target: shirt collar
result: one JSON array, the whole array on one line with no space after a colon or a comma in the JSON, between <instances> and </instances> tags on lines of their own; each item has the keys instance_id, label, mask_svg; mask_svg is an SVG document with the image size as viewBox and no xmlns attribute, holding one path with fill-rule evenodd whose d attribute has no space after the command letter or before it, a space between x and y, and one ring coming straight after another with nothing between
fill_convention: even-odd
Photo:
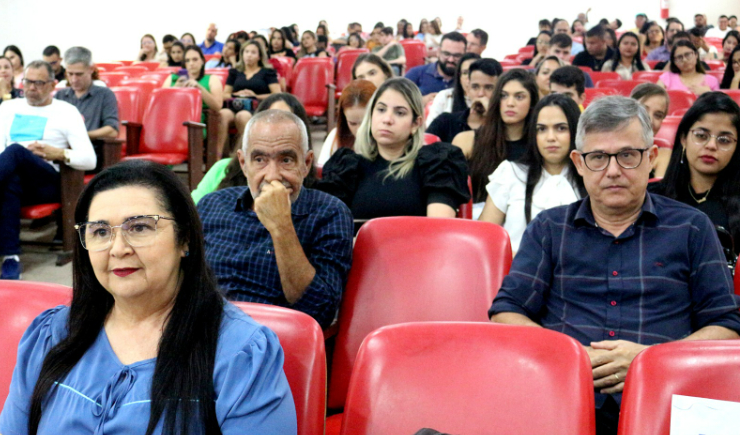
<instances>
[{"instance_id":1,"label":"shirt collar","mask_svg":"<svg viewBox=\"0 0 740 435\"><path fill-rule=\"evenodd\" d=\"M592 210L590 200L590 196L586 196L581 202L576 212L574 219L574 224L576 227L588 225L594 227L598 227L595 221ZM648 222L649 221L656 222L658 219L658 215L654 204L650 194L646 192L645 199L641 208L640 214L635 222L636 223L644 221Z\"/></svg>"},{"instance_id":2,"label":"shirt collar","mask_svg":"<svg viewBox=\"0 0 740 435\"><path fill-rule=\"evenodd\" d=\"M302 187L297 200L291 204L291 215L298 216L308 215L311 210L312 196L313 194L308 188ZM245 186L245 190L237 199L235 207L235 212L241 212L254 213L252 206L254 201L249 188Z\"/></svg>"},{"instance_id":3,"label":"shirt collar","mask_svg":"<svg viewBox=\"0 0 740 435\"><path fill-rule=\"evenodd\" d=\"M95 96L100 90L98 86L96 86L93 82L86 93L82 95L82 97L77 98L75 91L70 87L68 88L71 95L72 96L77 99L80 100L86 99L86 98Z\"/></svg>"}]
</instances>

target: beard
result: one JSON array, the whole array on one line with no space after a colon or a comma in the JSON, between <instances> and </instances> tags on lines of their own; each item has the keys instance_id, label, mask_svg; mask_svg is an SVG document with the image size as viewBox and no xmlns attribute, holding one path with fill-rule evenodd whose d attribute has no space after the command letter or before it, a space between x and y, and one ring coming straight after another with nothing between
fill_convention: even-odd
<instances>
[{"instance_id":1,"label":"beard","mask_svg":"<svg viewBox=\"0 0 740 435\"><path fill-rule=\"evenodd\" d=\"M456 72L457 65L449 62L443 62L445 63L440 62L439 64L441 68L445 75L450 76L454 76Z\"/></svg>"}]
</instances>

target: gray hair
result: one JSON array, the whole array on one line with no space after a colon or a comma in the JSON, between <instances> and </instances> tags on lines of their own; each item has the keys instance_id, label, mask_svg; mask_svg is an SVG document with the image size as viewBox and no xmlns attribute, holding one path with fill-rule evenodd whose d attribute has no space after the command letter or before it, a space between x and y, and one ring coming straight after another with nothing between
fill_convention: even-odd
<instances>
[{"instance_id":1,"label":"gray hair","mask_svg":"<svg viewBox=\"0 0 740 435\"><path fill-rule=\"evenodd\" d=\"M248 145L250 133L255 124L260 123L275 124L275 125L287 122L292 122L299 128L301 139L301 148L305 154L309 151L308 134L306 126L300 118L294 114L287 111L272 109L260 112L254 115L248 122L244 131L242 143L242 150L246 152Z\"/></svg>"},{"instance_id":2,"label":"gray hair","mask_svg":"<svg viewBox=\"0 0 740 435\"><path fill-rule=\"evenodd\" d=\"M598 99L591 103L581 115L578 123L576 139L576 148L581 151L583 150L585 135L591 133L599 133L614 132L623 129L635 118L640 121L645 147L653 146L653 133L650 118L645 108L636 100L620 96L606 96Z\"/></svg>"},{"instance_id":3,"label":"gray hair","mask_svg":"<svg viewBox=\"0 0 740 435\"><path fill-rule=\"evenodd\" d=\"M55 75L51 66L49 63L42 60L35 60L27 65L25 71L29 69L46 69L50 80L55 80Z\"/></svg>"},{"instance_id":4,"label":"gray hair","mask_svg":"<svg viewBox=\"0 0 740 435\"><path fill-rule=\"evenodd\" d=\"M76 46L68 49L64 54L64 58L66 65L71 65L81 63L86 67L92 66L92 55L90 50L84 47Z\"/></svg>"}]
</instances>

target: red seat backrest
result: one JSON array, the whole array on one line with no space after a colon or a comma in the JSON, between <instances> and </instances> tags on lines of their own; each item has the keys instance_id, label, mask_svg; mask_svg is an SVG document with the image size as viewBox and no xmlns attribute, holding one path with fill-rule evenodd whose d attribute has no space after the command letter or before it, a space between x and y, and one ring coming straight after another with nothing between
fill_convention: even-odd
<instances>
[{"instance_id":1,"label":"red seat backrest","mask_svg":"<svg viewBox=\"0 0 740 435\"><path fill-rule=\"evenodd\" d=\"M229 71L229 69L225 68L215 68L211 69L207 69L205 70L205 74L209 74L218 77L221 82L222 86L226 86L226 81L228 77Z\"/></svg>"},{"instance_id":2,"label":"red seat backrest","mask_svg":"<svg viewBox=\"0 0 740 435\"><path fill-rule=\"evenodd\" d=\"M293 59L286 57L278 57L269 59L269 60L273 67L277 72L279 76L285 79L286 86L288 89L292 85L293 67Z\"/></svg>"},{"instance_id":3,"label":"red seat backrest","mask_svg":"<svg viewBox=\"0 0 740 435\"><path fill-rule=\"evenodd\" d=\"M165 81L171 80L172 73L168 71L162 71L158 70L156 71L148 72L141 75L136 79L153 81L157 83L158 87L162 87Z\"/></svg>"},{"instance_id":4,"label":"red seat backrest","mask_svg":"<svg viewBox=\"0 0 740 435\"><path fill-rule=\"evenodd\" d=\"M594 396L591 365L585 350L577 341L563 334L548 329L486 323L438 322L400 324L381 328L369 335L362 344L352 376L342 427L342 435L393 434L411 434L424 426L453 434L514 434L591 435L595 433Z\"/></svg>"},{"instance_id":5,"label":"red seat backrest","mask_svg":"<svg viewBox=\"0 0 740 435\"><path fill-rule=\"evenodd\" d=\"M683 109L687 109L691 107L696 100L696 95L689 91L677 90L667 90L670 100L668 112L669 114L673 114L673 112Z\"/></svg>"},{"instance_id":6,"label":"red seat backrest","mask_svg":"<svg viewBox=\"0 0 740 435\"><path fill-rule=\"evenodd\" d=\"M632 74L632 78L635 80L645 80L653 83L657 83L660 76L665 72L661 71L637 71Z\"/></svg>"},{"instance_id":7,"label":"red seat backrest","mask_svg":"<svg viewBox=\"0 0 740 435\"><path fill-rule=\"evenodd\" d=\"M588 72L592 79L593 83L596 83L603 80L622 80L618 73L610 71L594 71L592 72Z\"/></svg>"},{"instance_id":8,"label":"red seat backrest","mask_svg":"<svg viewBox=\"0 0 740 435\"><path fill-rule=\"evenodd\" d=\"M416 40L402 40L400 43L404 49L406 60L406 71L407 71L414 67L424 65L426 56L426 45L422 41Z\"/></svg>"},{"instance_id":9,"label":"red seat backrest","mask_svg":"<svg viewBox=\"0 0 740 435\"><path fill-rule=\"evenodd\" d=\"M0 355L0 410L3 406L8 393L13 371L16 361L18 345L23 334L27 328L36 317L45 310L53 307L71 302L72 288L63 285L25 281L16 281L0 280L0 338L0 347L3 351Z\"/></svg>"},{"instance_id":10,"label":"red seat backrest","mask_svg":"<svg viewBox=\"0 0 740 435\"><path fill-rule=\"evenodd\" d=\"M736 402L740 401L740 362L740 340L712 340L710 341L678 341L650 347L638 354L631 364L626 379L622 402L618 434L623 435L643 434L660 435L668 435L670 431L671 402L673 394Z\"/></svg>"},{"instance_id":11,"label":"red seat backrest","mask_svg":"<svg viewBox=\"0 0 740 435\"><path fill-rule=\"evenodd\" d=\"M424 145L429 145L438 142L440 142L441 139L437 136L433 134L428 133L424 133Z\"/></svg>"},{"instance_id":12,"label":"red seat backrest","mask_svg":"<svg viewBox=\"0 0 740 435\"><path fill-rule=\"evenodd\" d=\"M675 143L675 138L678 128L678 126L682 118L675 116L667 116L662 123L661 128L655 136L657 138L663 139L671 144L672 148Z\"/></svg>"},{"instance_id":13,"label":"red seat backrest","mask_svg":"<svg viewBox=\"0 0 740 435\"><path fill-rule=\"evenodd\" d=\"M586 107L594 101L594 100L603 96L619 95L618 90L611 88L586 88L584 94L585 96L583 106Z\"/></svg>"},{"instance_id":14,"label":"red seat backrest","mask_svg":"<svg viewBox=\"0 0 740 435\"><path fill-rule=\"evenodd\" d=\"M297 435L322 435L324 430L326 387L326 358L323 333L318 323L310 316L299 311L275 306L244 302L233 302L257 322L271 329L278 337L284 353L285 359L283 368L290 386L296 408L298 427Z\"/></svg>"},{"instance_id":15,"label":"red seat backrest","mask_svg":"<svg viewBox=\"0 0 740 435\"><path fill-rule=\"evenodd\" d=\"M291 93L303 104L309 116L321 116L326 112L328 105L328 93L326 85L333 83L333 71L334 67L330 57L325 61L320 58L315 58L311 59L302 59L297 62L292 77Z\"/></svg>"},{"instance_id":16,"label":"red seat backrest","mask_svg":"<svg viewBox=\"0 0 740 435\"><path fill-rule=\"evenodd\" d=\"M614 79L600 80L598 81L594 79L595 84L597 88L607 87L616 89L620 95L628 97L633 89L638 85L642 83L646 83L646 80L624 80Z\"/></svg>"},{"instance_id":17,"label":"red seat backrest","mask_svg":"<svg viewBox=\"0 0 740 435\"><path fill-rule=\"evenodd\" d=\"M705 63L710 67L711 71L717 71L726 69L726 66L723 60L705 60ZM720 41L720 47L722 47L722 43Z\"/></svg>"},{"instance_id":18,"label":"red seat backrest","mask_svg":"<svg viewBox=\"0 0 740 435\"><path fill-rule=\"evenodd\" d=\"M740 105L740 90L731 90L723 89L721 91L731 97L736 103Z\"/></svg>"},{"instance_id":19,"label":"red seat backrest","mask_svg":"<svg viewBox=\"0 0 740 435\"><path fill-rule=\"evenodd\" d=\"M336 72L336 85L337 91L342 91L352 79L352 68L356 60L361 54L370 52L366 49L348 49L346 50L340 51L337 57Z\"/></svg>"},{"instance_id":20,"label":"red seat backrest","mask_svg":"<svg viewBox=\"0 0 740 435\"><path fill-rule=\"evenodd\" d=\"M715 77L720 85L724 77L724 70L713 70L711 71L706 71L706 74Z\"/></svg>"},{"instance_id":21,"label":"red seat backrest","mask_svg":"<svg viewBox=\"0 0 740 435\"><path fill-rule=\"evenodd\" d=\"M123 63L119 62L99 62L101 63L95 62L95 66L102 68L103 68L107 71L112 71L116 68L119 67L124 66Z\"/></svg>"},{"instance_id":22,"label":"red seat backrest","mask_svg":"<svg viewBox=\"0 0 740 435\"><path fill-rule=\"evenodd\" d=\"M119 121L128 121L136 123L141 123L141 117L143 114L143 106L140 89L133 86L120 86L110 88L116 97L118 108ZM126 137L126 128L120 123L118 137L122 139Z\"/></svg>"},{"instance_id":23,"label":"red seat backrest","mask_svg":"<svg viewBox=\"0 0 740 435\"><path fill-rule=\"evenodd\" d=\"M341 307L329 389L329 408L341 408L344 404L350 375L360 343L370 332L382 326L413 321L471 321L488 322L487 311L511 265L511 247L508 235L502 227L490 223L460 219L450 219L419 217L389 217L370 220L362 226L357 236L352 266Z\"/></svg>"},{"instance_id":24,"label":"red seat backrest","mask_svg":"<svg viewBox=\"0 0 740 435\"><path fill-rule=\"evenodd\" d=\"M221 58L221 54L220 53L216 53L216 54L203 55L206 60L206 62L207 62L214 59L219 59Z\"/></svg>"},{"instance_id":25,"label":"red seat backrest","mask_svg":"<svg viewBox=\"0 0 740 435\"><path fill-rule=\"evenodd\" d=\"M129 73L131 77L136 77L150 70L143 66L134 65L132 66L128 66L118 67L113 71L118 72L125 72Z\"/></svg>"},{"instance_id":26,"label":"red seat backrest","mask_svg":"<svg viewBox=\"0 0 740 435\"><path fill-rule=\"evenodd\" d=\"M137 79L129 79L121 81L119 86L133 87L139 90L139 107L138 112L139 114L138 119L140 124L142 121L144 112L148 104L151 93L156 89L161 88L161 84L154 80L141 78Z\"/></svg>"},{"instance_id":27,"label":"red seat backrest","mask_svg":"<svg viewBox=\"0 0 740 435\"><path fill-rule=\"evenodd\" d=\"M121 81L131 78L131 74L127 72L100 72L99 75L100 79L105 82L108 87L118 86Z\"/></svg>"},{"instance_id":28,"label":"red seat backrest","mask_svg":"<svg viewBox=\"0 0 740 435\"><path fill-rule=\"evenodd\" d=\"M133 64L135 62L131 60L120 60L115 62L123 64L123 66L129 66Z\"/></svg>"},{"instance_id":29,"label":"red seat backrest","mask_svg":"<svg viewBox=\"0 0 740 435\"><path fill-rule=\"evenodd\" d=\"M658 63L662 62L658 60L643 60L643 62L649 65L651 69L654 69Z\"/></svg>"},{"instance_id":30,"label":"red seat backrest","mask_svg":"<svg viewBox=\"0 0 740 435\"><path fill-rule=\"evenodd\" d=\"M194 88L160 88L152 91L142 118L143 125L139 153L167 153L188 154L188 131L182 124L187 121L200 122L202 110L202 101L200 91Z\"/></svg>"},{"instance_id":31,"label":"red seat backrest","mask_svg":"<svg viewBox=\"0 0 740 435\"><path fill-rule=\"evenodd\" d=\"M523 53L529 54L533 54L535 47L534 45L528 45L519 49L518 52L521 54L525 54Z\"/></svg>"},{"instance_id":32,"label":"red seat backrest","mask_svg":"<svg viewBox=\"0 0 740 435\"><path fill-rule=\"evenodd\" d=\"M735 294L739 296L740 296L740 272L739 268L736 267L734 275L734 286Z\"/></svg>"},{"instance_id":33,"label":"red seat backrest","mask_svg":"<svg viewBox=\"0 0 740 435\"><path fill-rule=\"evenodd\" d=\"M146 68L148 69L146 70L153 71L160 67L160 62L152 61L140 61L132 64L132 66L142 66Z\"/></svg>"}]
</instances>

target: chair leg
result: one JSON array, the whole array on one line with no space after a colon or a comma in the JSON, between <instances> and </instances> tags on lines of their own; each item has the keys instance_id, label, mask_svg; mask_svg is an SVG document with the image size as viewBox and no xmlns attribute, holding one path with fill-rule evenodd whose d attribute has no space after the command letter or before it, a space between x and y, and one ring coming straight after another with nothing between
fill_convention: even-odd
<instances>
[{"instance_id":1,"label":"chair leg","mask_svg":"<svg viewBox=\"0 0 740 435\"><path fill-rule=\"evenodd\" d=\"M56 265L59 266L66 264L72 260L72 252L75 244L74 213L77 201L84 186L84 172L73 169L63 164L60 167L60 171L62 183L61 190L62 216L62 251L57 258Z\"/></svg>"}]
</instances>

